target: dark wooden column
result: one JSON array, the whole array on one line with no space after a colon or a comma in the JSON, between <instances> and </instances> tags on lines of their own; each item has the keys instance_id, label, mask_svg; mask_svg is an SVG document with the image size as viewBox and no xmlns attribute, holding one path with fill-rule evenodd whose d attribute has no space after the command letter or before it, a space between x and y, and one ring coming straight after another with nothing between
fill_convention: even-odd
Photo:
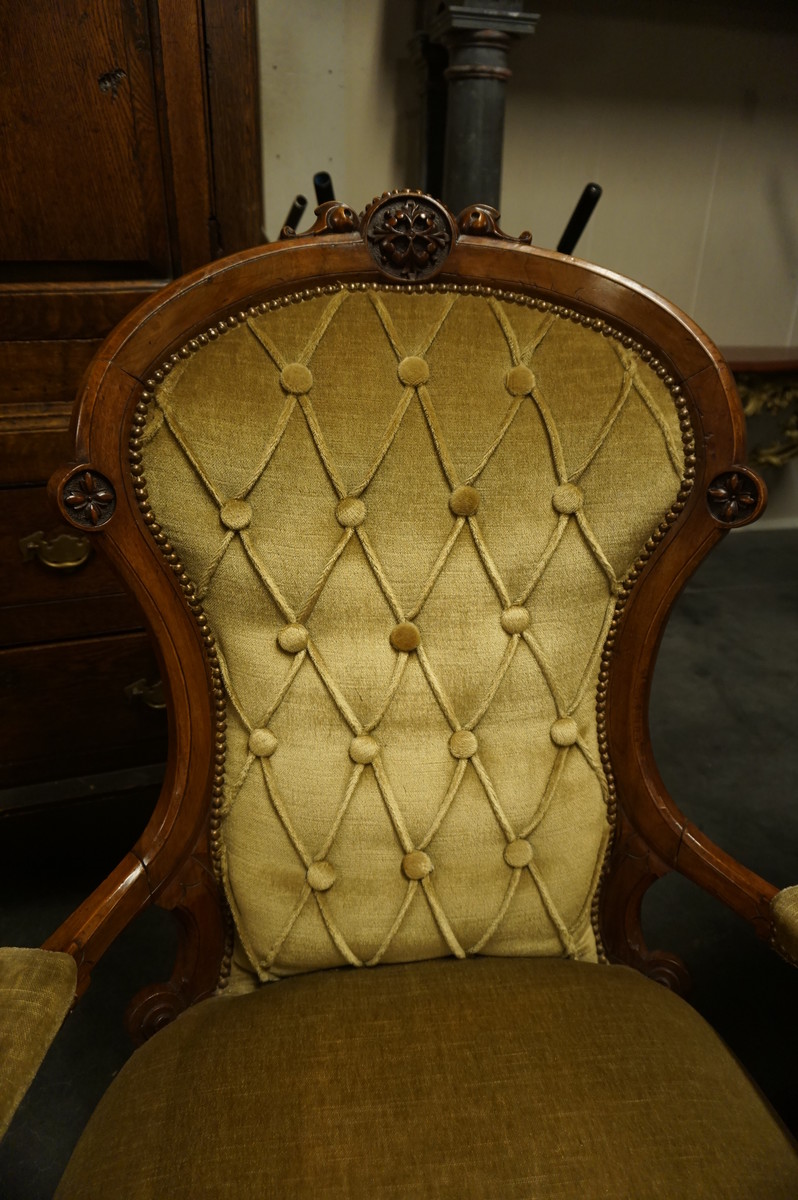
<instances>
[{"instance_id":1,"label":"dark wooden column","mask_svg":"<svg viewBox=\"0 0 798 1200\"><path fill-rule=\"evenodd\" d=\"M435 5L428 21L429 36L434 41L443 43L449 51L449 65L445 73L448 85L446 136L443 170L442 199L455 214L471 203L486 203L499 208L506 84L511 75L508 63L508 51L514 37L534 32L539 15L518 11L518 0L465 0L460 4Z\"/></svg>"}]
</instances>

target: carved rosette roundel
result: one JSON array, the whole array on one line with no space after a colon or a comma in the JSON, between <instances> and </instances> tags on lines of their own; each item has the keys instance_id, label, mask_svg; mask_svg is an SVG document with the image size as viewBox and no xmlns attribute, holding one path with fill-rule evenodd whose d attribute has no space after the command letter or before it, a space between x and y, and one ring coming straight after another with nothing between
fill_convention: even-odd
<instances>
[{"instance_id":1,"label":"carved rosette roundel","mask_svg":"<svg viewBox=\"0 0 798 1200\"><path fill-rule=\"evenodd\" d=\"M738 526L750 523L760 515L765 503L765 491L763 483L755 472L743 467L736 467L714 478L707 491L707 503L710 511L717 521L727 526Z\"/></svg>"},{"instance_id":2,"label":"carved rosette roundel","mask_svg":"<svg viewBox=\"0 0 798 1200\"><path fill-rule=\"evenodd\" d=\"M97 528L107 523L113 515L116 505L116 496L111 482L98 472L84 468L69 478L64 486L62 495L63 505L71 521L75 525L89 529Z\"/></svg>"},{"instance_id":3,"label":"carved rosette roundel","mask_svg":"<svg viewBox=\"0 0 798 1200\"><path fill-rule=\"evenodd\" d=\"M390 278L411 282L429 279L441 269L451 249L456 233L453 219L444 206L425 196L408 193L401 193L380 199L366 214L364 235L366 243L378 267Z\"/></svg>"}]
</instances>

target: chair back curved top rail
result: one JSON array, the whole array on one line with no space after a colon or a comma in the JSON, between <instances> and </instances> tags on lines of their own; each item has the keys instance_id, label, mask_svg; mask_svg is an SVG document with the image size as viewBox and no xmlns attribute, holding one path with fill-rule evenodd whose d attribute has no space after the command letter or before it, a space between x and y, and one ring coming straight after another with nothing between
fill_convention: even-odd
<instances>
[{"instance_id":1,"label":"chair back curved top rail","mask_svg":"<svg viewBox=\"0 0 798 1200\"><path fill-rule=\"evenodd\" d=\"M76 461L55 475L50 488L66 519L95 535L142 605L160 658L169 704L171 751L165 784L150 824L123 864L46 944L75 954L84 988L94 962L123 925L151 900L176 910L184 930L173 978L134 1001L131 1022L143 1037L222 980L239 989L301 970L473 953L550 955L628 961L677 988L685 981L679 961L647 951L638 925L642 894L653 879L675 867L716 893L769 938L773 888L720 852L681 815L657 774L647 732L647 700L656 651L668 611L690 572L728 529L756 518L766 502L762 482L744 466L744 423L730 374L716 349L682 312L630 280L501 233L494 210L474 205L456 219L431 198L405 191L377 198L360 217L336 201L321 206L311 233L234 256L189 275L134 311L107 339L86 376L75 414Z\"/></svg>"}]
</instances>

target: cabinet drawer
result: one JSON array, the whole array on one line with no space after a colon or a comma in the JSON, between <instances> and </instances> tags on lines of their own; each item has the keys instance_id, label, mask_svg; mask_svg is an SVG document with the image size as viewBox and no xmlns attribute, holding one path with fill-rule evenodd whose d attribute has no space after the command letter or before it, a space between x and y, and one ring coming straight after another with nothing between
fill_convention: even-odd
<instances>
[{"instance_id":1,"label":"cabinet drawer","mask_svg":"<svg viewBox=\"0 0 798 1200\"><path fill-rule=\"evenodd\" d=\"M68 460L72 452L72 441L68 433L71 409L83 374L102 340L97 337L73 340L5 340L7 327L0 325L0 483L5 486L29 483L45 483L56 466ZM0 312L6 308L2 284L0 284Z\"/></svg>"},{"instance_id":2,"label":"cabinet drawer","mask_svg":"<svg viewBox=\"0 0 798 1200\"><path fill-rule=\"evenodd\" d=\"M157 762L165 759L167 738L166 710L149 707L140 697L126 696L125 687L143 679L152 684L160 673L146 634L136 633L0 651L0 710L4 714L0 729L0 788Z\"/></svg>"},{"instance_id":3,"label":"cabinet drawer","mask_svg":"<svg viewBox=\"0 0 798 1200\"><path fill-rule=\"evenodd\" d=\"M5 489L0 492L0 559L5 565L5 577L0 602L0 645L10 646L54 641L141 628L142 619L137 606L90 539L60 522L49 502L44 487ZM59 559L79 564L72 566L53 565Z\"/></svg>"}]
</instances>

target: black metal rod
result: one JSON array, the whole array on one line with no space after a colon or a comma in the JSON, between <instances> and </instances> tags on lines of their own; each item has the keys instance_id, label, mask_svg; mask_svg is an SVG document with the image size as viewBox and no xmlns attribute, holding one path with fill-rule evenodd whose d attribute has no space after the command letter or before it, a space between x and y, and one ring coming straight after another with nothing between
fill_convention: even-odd
<instances>
[{"instance_id":1,"label":"black metal rod","mask_svg":"<svg viewBox=\"0 0 798 1200\"><path fill-rule=\"evenodd\" d=\"M314 174L313 180L316 196L317 204L320 205L335 198L331 177L328 172L325 171Z\"/></svg>"},{"instance_id":2,"label":"black metal rod","mask_svg":"<svg viewBox=\"0 0 798 1200\"><path fill-rule=\"evenodd\" d=\"M304 195L298 194L294 200L283 224L283 228L287 227L295 231L307 207L308 201Z\"/></svg>"},{"instance_id":3,"label":"black metal rod","mask_svg":"<svg viewBox=\"0 0 798 1200\"><path fill-rule=\"evenodd\" d=\"M590 182L586 185L561 238L557 246L557 251L566 254L572 254L602 194L602 188L598 184Z\"/></svg>"}]
</instances>

